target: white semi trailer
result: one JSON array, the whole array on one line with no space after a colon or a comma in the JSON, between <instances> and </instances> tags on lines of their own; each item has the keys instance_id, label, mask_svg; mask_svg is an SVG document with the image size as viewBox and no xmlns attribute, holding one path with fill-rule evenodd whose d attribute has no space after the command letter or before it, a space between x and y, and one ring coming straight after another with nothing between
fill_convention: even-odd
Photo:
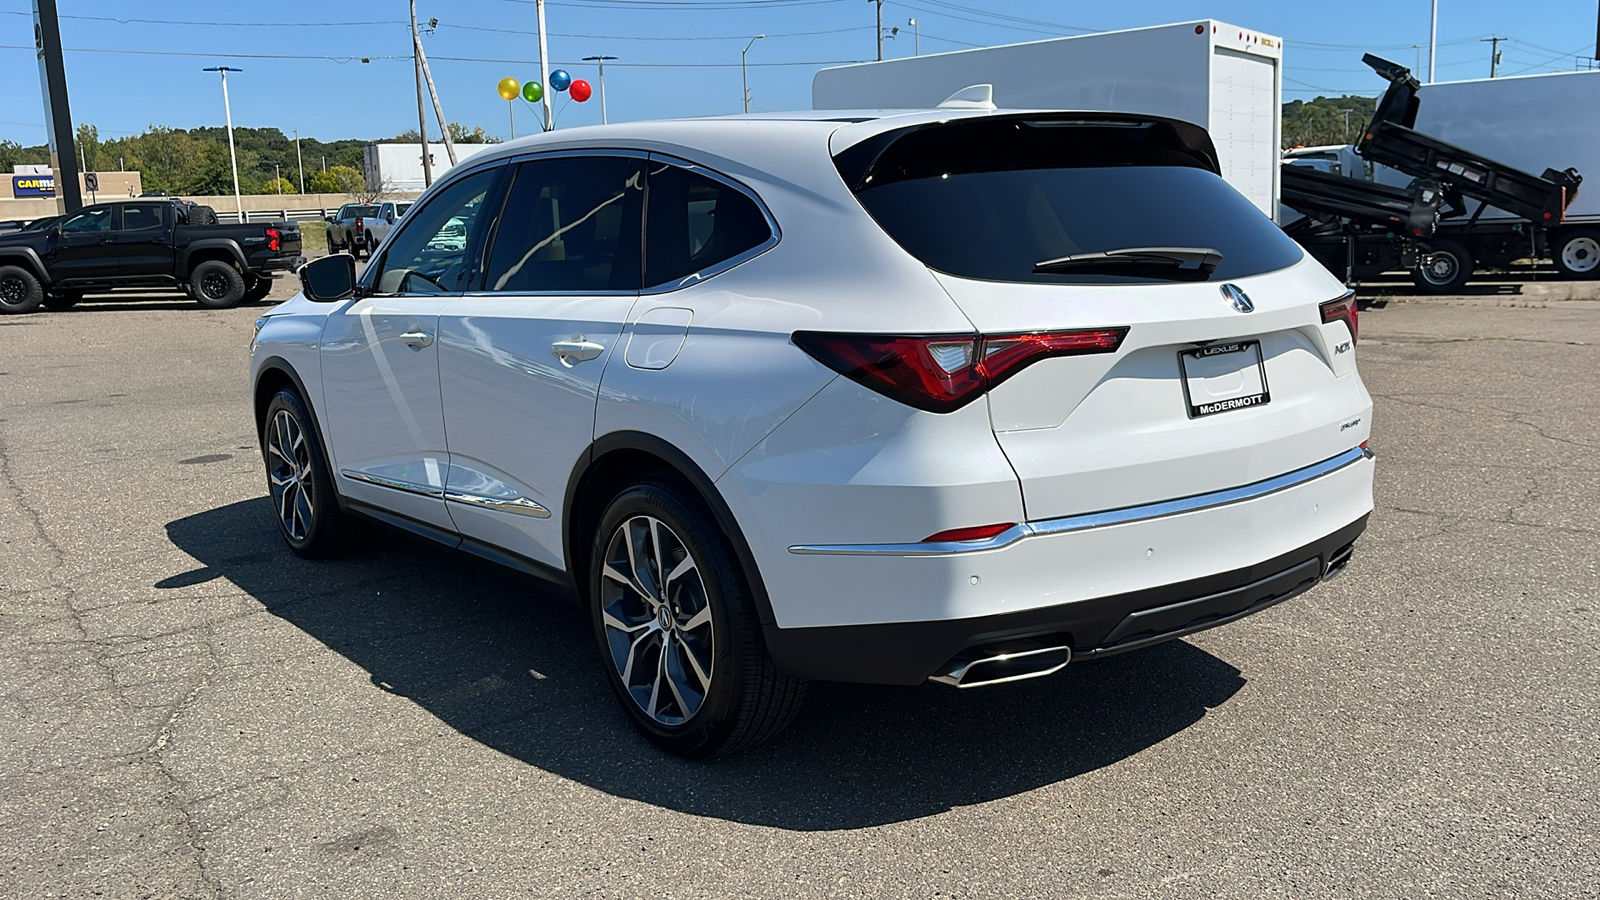
<instances>
[{"instance_id":1,"label":"white semi trailer","mask_svg":"<svg viewBox=\"0 0 1600 900\"><path fill-rule=\"evenodd\" d=\"M364 175L369 186L382 185L386 191L393 193L421 192L426 187L422 162L421 145L417 143L382 143L368 145L364 150ZM452 166L442 144L431 142L428 146L433 176L435 181ZM454 145L458 162L463 161L472 155L493 145L486 144L458 144Z\"/></svg>"},{"instance_id":2,"label":"white semi trailer","mask_svg":"<svg viewBox=\"0 0 1600 900\"><path fill-rule=\"evenodd\" d=\"M813 81L813 107L818 110L932 108L965 86L993 84L993 103L1002 108L1137 113L1175 118L1207 128L1217 149L1224 178L1269 216L1278 209L1283 43L1279 37L1205 18L1197 21L827 68L818 72Z\"/></svg>"}]
</instances>

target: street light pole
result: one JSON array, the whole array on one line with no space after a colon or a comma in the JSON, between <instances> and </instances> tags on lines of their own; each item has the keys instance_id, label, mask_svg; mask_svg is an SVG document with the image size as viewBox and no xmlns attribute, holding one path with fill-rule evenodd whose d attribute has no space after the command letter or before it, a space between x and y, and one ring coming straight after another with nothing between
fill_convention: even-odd
<instances>
[{"instance_id":1,"label":"street light pole","mask_svg":"<svg viewBox=\"0 0 1600 900\"><path fill-rule=\"evenodd\" d=\"M920 27L917 18L910 18L907 23L914 29L914 56L920 56Z\"/></svg>"},{"instance_id":2,"label":"street light pole","mask_svg":"<svg viewBox=\"0 0 1600 900\"><path fill-rule=\"evenodd\" d=\"M1437 36L1437 26L1438 4L1437 0L1433 0L1431 9L1430 26L1429 59L1428 82L1433 83L1435 79Z\"/></svg>"},{"instance_id":3,"label":"street light pole","mask_svg":"<svg viewBox=\"0 0 1600 900\"><path fill-rule=\"evenodd\" d=\"M541 78L540 83L543 87L541 102L543 114L543 131L548 132L554 129L554 122L552 110L552 96L554 92L549 83L550 70L546 34L545 5L544 0L536 0L536 9Z\"/></svg>"},{"instance_id":4,"label":"street light pole","mask_svg":"<svg viewBox=\"0 0 1600 900\"><path fill-rule=\"evenodd\" d=\"M300 192L303 196L305 192L305 179L303 167L303 157L301 151L300 137L298 134L298 129L295 129L295 136L297 156L297 170L299 174Z\"/></svg>"},{"instance_id":5,"label":"street light pole","mask_svg":"<svg viewBox=\"0 0 1600 900\"><path fill-rule=\"evenodd\" d=\"M598 77L600 100L600 105L602 116L602 124L607 124L608 120L607 115L606 96L604 76L604 62L610 60L616 60L618 57L601 55L585 57L584 61L598 62Z\"/></svg>"},{"instance_id":6,"label":"street light pole","mask_svg":"<svg viewBox=\"0 0 1600 900\"><path fill-rule=\"evenodd\" d=\"M748 85L747 66L746 57L749 50L755 41L766 38L764 34L758 34L749 41L741 53L741 71L743 83L743 110L747 115L750 111L750 105L751 97Z\"/></svg>"},{"instance_id":7,"label":"street light pole","mask_svg":"<svg viewBox=\"0 0 1600 900\"><path fill-rule=\"evenodd\" d=\"M225 109L225 117L234 192L236 203L236 210L239 222L244 222L237 167L236 152L231 119L231 107L227 85L227 72L241 72L242 69L224 66L204 68L204 71L214 71L220 73Z\"/></svg>"}]
</instances>

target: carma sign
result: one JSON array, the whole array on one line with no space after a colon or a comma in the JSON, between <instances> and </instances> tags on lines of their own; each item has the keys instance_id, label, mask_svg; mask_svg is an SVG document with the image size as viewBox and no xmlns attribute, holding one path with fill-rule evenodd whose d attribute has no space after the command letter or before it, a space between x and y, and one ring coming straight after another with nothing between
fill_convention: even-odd
<instances>
[{"instance_id":1,"label":"carma sign","mask_svg":"<svg viewBox=\"0 0 1600 900\"><path fill-rule=\"evenodd\" d=\"M55 196L55 188L53 176L49 175L17 175L12 178L13 197L28 197Z\"/></svg>"}]
</instances>

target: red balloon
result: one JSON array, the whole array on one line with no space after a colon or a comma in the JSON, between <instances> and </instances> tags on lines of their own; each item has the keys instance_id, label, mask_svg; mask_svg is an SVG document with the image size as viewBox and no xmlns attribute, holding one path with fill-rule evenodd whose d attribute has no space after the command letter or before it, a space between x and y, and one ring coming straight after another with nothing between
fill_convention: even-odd
<instances>
[{"instance_id":1,"label":"red balloon","mask_svg":"<svg viewBox=\"0 0 1600 900\"><path fill-rule=\"evenodd\" d=\"M572 99L577 102L586 102L592 95L592 86L585 80L581 79L577 79L572 81L568 88L568 92Z\"/></svg>"}]
</instances>

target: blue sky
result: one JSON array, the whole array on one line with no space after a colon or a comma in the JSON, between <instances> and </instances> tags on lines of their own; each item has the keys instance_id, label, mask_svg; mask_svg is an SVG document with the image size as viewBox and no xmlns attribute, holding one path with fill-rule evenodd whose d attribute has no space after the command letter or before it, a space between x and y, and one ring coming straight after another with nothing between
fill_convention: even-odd
<instances>
[{"instance_id":1,"label":"blue sky","mask_svg":"<svg viewBox=\"0 0 1600 900\"><path fill-rule=\"evenodd\" d=\"M235 125L294 130L323 139L390 137L418 122L404 1L348 0L337 4L243 3L236 0L59 0L66 58L73 119L98 125L104 138L140 131L151 124L185 127L222 124L220 89L204 66L226 64L246 70L229 79ZM809 108L811 75L824 63L874 57L872 0L551 0L546 7L551 61L594 83L594 69L581 58L599 54L620 57L605 70L611 120L738 112L740 100L740 52L751 35L767 33L749 52L754 109ZM1226 0L1203 3L1138 0L1091 4L1026 0L890 0L882 5L885 26L900 25L900 36L885 42L886 57L912 55L911 17L919 19L922 53L1212 17L1286 38L1286 98L1355 92L1377 94L1384 84L1358 61L1364 49L1413 65L1421 44L1425 67L1430 7L1427 0L1344 0L1338 3ZM508 106L494 92L499 78L538 78L535 8L531 0L418 0L418 18L438 17L440 26L424 39L448 118L507 136ZM1449 80L1487 76L1490 35L1503 36L1501 74L1573 69L1578 55L1594 55L1596 0L1534 4L1487 0L1441 0L1438 79ZM0 137L34 145L44 141L28 0L0 0L0 80L11 100L0 109ZM598 99L561 109L559 127L599 122ZM518 133L535 130L535 110L518 102ZM265 58L226 57L209 53L252 54Z\"/></svg>"}]
</instances>

